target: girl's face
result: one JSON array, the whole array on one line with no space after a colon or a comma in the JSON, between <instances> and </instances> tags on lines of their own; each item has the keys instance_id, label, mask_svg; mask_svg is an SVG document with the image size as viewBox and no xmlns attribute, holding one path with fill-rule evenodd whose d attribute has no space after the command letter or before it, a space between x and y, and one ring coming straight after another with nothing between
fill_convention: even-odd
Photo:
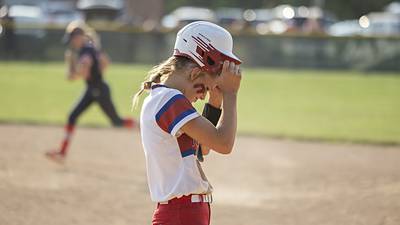
<instances>
[{"instance_id":1,"label":"girl's face","mask_svg":"<svg viewBox=\"0 0 400 225\"><path fill-rule=\"evenodd\" d=\"M191 76L188 78L190 79L186 86L184 95L192 102L196 102L199 99L204 100L208 91L209 90L213 89L216 85L217 78L206 73L197 70L193 70Z\"/></svg>"},{"instance_id":2,"label":"girl's face","mask_svg":"<svg viewBox=\"0 0 400 225\"><path fill-rule=\"evenodd\" d=\"M72 38L70 42L70 46L74 49L79 49L83 46L84 42L84 36L82 35L76 35L73 37Z\"/></svg>"}]
</instances>

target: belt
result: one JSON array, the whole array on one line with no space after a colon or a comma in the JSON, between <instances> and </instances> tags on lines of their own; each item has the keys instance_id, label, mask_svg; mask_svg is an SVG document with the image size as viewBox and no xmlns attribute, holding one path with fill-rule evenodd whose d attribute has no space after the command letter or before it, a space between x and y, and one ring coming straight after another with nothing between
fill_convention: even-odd
<instances>
[{"instance_id":1,"label":"belt","mask_svg":"<svg viewBox=\"0 0 400 225\"><path fill-rule=\"evenodd\" d=\"M190 194L192 195L184 196L183 196L179 198L174 198L170 200L162 202L160 202L158 203L163 205L166 204L192 203L202 203L200 202L208 203L212 203L213 199L211 194Z\"/></svg>"}]
</instances>

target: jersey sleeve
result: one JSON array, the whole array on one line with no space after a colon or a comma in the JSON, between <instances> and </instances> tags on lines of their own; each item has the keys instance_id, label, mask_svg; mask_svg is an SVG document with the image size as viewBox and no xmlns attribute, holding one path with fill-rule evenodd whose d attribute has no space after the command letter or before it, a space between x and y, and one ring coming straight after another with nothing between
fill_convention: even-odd
<instances>
[{"instance_id":1,"label":"jersey sleeve","mask_svg":"<svg viewBox=\"0 0 400 225\"><path fill-rule=\"evenodd\" d=\"M177 94L168 100L161 108L156 115L156 121L159 127L166 132L174 136L176 136L181 127L189 121L199 116L200 116L192 105L185 96L181 94Z\"/></svg>"}]
</instances>

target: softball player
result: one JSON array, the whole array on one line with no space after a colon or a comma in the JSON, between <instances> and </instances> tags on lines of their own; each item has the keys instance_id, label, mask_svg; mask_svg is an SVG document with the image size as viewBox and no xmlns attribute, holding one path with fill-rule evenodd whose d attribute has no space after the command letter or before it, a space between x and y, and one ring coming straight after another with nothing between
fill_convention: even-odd
<instances>
[{"instance_id":1,"label":"softball player","mask_svg":"<svg viewBox=\"0 0 400 225\"><path fill-rule=\"evenodd\" d=\"M213 189L202 170L196 156L196 151L200 144L206 152L210 149L223 154L229 154L232 150L236 132L236 100L241 78L240 61L232 52L233 42L230 33L224 29L212 23L200 21L189 24L179 31L176 40L173 56L151 70L146 81L142 83L141 90L135 95L134 104L145 89L151 93L145 98L141 111L140 123L142 142L145 154L149 187L152 201L157 202L157 207L154 213L152 221L153 225L210 225L210 203L212 199L211 193ZM217 116L222 100L222 114L217 126L201 115L193 108L192 103L206 97L207 91L211 93L210 104L206 107L205 112L215 106L217 112L213 117Z\"/></svg>"},{"instance_id":2,"label":"softball player","mask_svg":"<svg viewBox=\"0 0 400 225\"><path fill-rule=\"evenodd\" d=\"M65 40L69 45L70 49L67 50L65 56L67 66L68 64L67 75L68 80L75 80L81 78L86 81L86 89L82 96L69 115L67 124L64 129L66 133L59 149L55 151L46 152L46 156L51 159L58 162L62 162L65 158L70 139L75 127L78 117L93 103L98 103L113 125L117 127L125 127L132 128L136 125L133 119L122 119L117 113L111 98L110 88L103 79L103 73L108 64L108 59L105 54L97 50L94 46L90 38L86 37L85 32L82 28L76 27L71 31L66 33Z\"/></svg>"}]
</instances>

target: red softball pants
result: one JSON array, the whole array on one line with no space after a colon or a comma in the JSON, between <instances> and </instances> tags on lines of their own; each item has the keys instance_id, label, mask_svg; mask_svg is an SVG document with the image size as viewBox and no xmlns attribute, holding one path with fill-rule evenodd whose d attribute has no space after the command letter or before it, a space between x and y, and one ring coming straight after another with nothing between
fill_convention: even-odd
<instances>
[{"instance_id":1,"label":"red softball pants","mask_svg":"<svg viewBox=\"0 0 400 225\"><path fill-rule=\"evenodd\" d=\"M205 202L191 202L189 198L182 197L184 198L170 200L167 204L162 204L158 203L153 215L152 224L155 225L210 225L210 207L209 203Z\"/></svg>"}]
</instances>

